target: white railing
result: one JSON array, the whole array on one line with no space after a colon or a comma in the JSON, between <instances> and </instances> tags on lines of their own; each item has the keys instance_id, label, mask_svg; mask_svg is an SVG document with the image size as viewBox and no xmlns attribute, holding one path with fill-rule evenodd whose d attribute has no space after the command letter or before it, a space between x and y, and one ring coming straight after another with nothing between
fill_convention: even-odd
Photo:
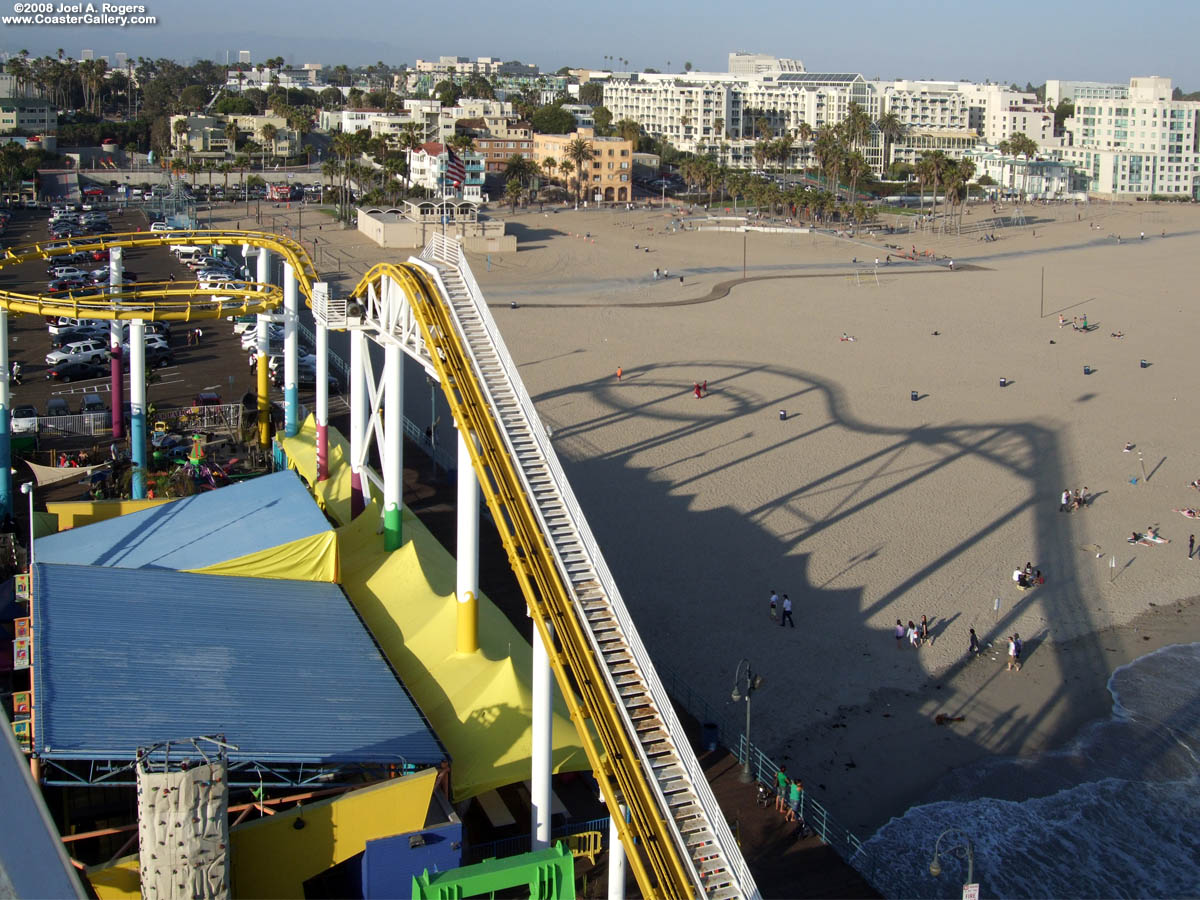
<instances>
[{"instance_id":1,"label":"white railing","mask_svg":"<svg viewBox=\"0 0 1200 900\"><path fill-rule=\"evenodd\" d=\"M704 774L687 742L670 700L637 631L559 461L534 405L525 388L459 244L436 233L421 255L453 265L462 279L481 322L488 333L494 350L529 425L530 431L557 487L581 543L589 558L653 700L669 732L676 740L680 761L684 766L696 797L705 813L722 854L730 865L743 896L758 896L757 887ZM624 706L618 702L618 707L632 734L635 730ZM606 671L614 697L620 696L610 674ZM656 783L652 782L665 810L668 806ZM638 743L638 750L648 773L649 762ZM446 288L435 272L440 287ZM551 541L551 547L557 555L557 549Z\"/></svg>"}]
</instances>

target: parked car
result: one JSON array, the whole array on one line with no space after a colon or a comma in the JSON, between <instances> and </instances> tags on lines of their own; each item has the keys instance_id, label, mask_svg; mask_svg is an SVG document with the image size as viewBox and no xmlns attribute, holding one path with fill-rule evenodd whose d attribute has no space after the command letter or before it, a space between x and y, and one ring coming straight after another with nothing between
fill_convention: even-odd
<instances>
[{"instance_id":1,"label":"parked car","mask_svg":"<svg viewBox=\"0 0 1200 900\"><path fill-rule=\"evenodd\" d=\"M54 351L47 355L45 359L47 366L56 366L63 362L72 361L86 361L100 363L108 358L108 349L104 341L92 339L65 345L62 349Z\"/></svg>"},{"instance_id":2,"label":"parked car","mask_svg":"<svg viewBox=\"0 0 1200 900\"><path fill-rule=\"evenodd\" d=\"M98 320L86 319L79 319L68 317L50 317L48 323L48 329L51 334L55 334L84 326L91 326L105 324Z\"/></svg>"},{"instance_id":3,"label":"parked car","mask_svg":"<svg viewBox=\"0 0 1200 900\"><path fill-rule=\"evenodd\" d=\"M94 340L107 341L110 330L107 322L102 324L88 324L58 332L50 335L50 343L51 349L59 349L69 344L87 340Z\"/></svg>"},{"instance_id":4,"label":"parked car","mask_svg":"<svg viewBox=\"0 0 1200 900\"><path fill-rule=\"evenodd\" d=\"M29 433L37 433L37 420L39 413L35 406L27 404L22 404L13 407L11 413L11 430L12 434Z\"/></svg>"},{"instance_id":5,"label":"parked car","mask_svg":"<svg viewBox=\"0 0 1200 900\"><path fill-rule=\"evenodd\" d=\"M108 374L108 366L103 363L79 360L68 360L52 366L47 370L46 378L63 382L68 382L91 379L101 378Z\"/></svg>"},{"instance_id":6,"label":"parked car","mask_svg":"<svg viewBox=\"0 0 1200 900\"><path fill-rule=\"evenodd\" d=\"M248 351L254 349L257 345L257 329L248 329L242 334L241 345L243 350ZM269 344L282 344L284 335L282 326L276 325L272 325L267 328Z\"/></svg>"},{"instance_id":7,"label":"parked car","mask_svg":"<svg viewBox=\"0 0 1200 900\"><path fill-rule=\"evenodd\" d=\"M68 403L64 397L58 396L51 396L47 402L47 416L67 416L71 415Z\"/></svg>"},{"instance_id":8,"label":"parked car","mask_svg":"<svg viewBox=\"0 0 1200 900\"><path fill-rule=\"evenodd\" d=\"M55 279L49 282L47 286L47 292L51 294L61 293L80 289L85 286L86 281L80 278L68 278L64 277Z\"/></svg>"},{"instance_id":9,"label":"parked car","mask_svg":"<svg viewBox=\"0 0 1200 900\"><path fill-rule=\"evenodd\" d=\"M108 412L108 408L106 403L104 397L97 393L85 393L82 398L79 410L80 414Z\"/></svg>"},{"instance_id":10,"label":"parked car","mask_svg":"<svg viewBox=\"0 0 1200 900\"><path fill-rule=\"evenodd\" d=\"M196 394L193 399L193 406L220 406L222 401L219 393L212 391L203 391Z\"/></svg>"},{"instance_id":11,"label":"parked car","mask_svg":"<svg viewBox=\"0 0 1200 900\"><path fill-rule=\"evenodd\" d=\"M57 264L48 267L47 273L51 278L56 279L72 278L73 279L84 280L88 278L89 273L83 269L73 265L67 265Z\"/></svg>"}]
</instances>

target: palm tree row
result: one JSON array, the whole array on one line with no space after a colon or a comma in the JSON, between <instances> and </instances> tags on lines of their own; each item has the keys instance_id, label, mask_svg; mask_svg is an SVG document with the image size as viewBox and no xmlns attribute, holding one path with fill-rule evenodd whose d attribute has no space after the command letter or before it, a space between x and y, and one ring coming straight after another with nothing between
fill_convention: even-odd
<instances>
[{"instance_id":1,"label":"palm tree row","mask_svg":"<svg viewBox=\"0 0 1200 900\"><path fill-rule=\"evenodd\" d=\"M931 207L935 215L939 207L938 194L939 186L944 188L944 205L958 205L958 226L961 227L961 219L969 193L969 184L975 174L975 163L968 159L955 160L946 156L944 152L939 150L924 153L916 165L916 174L921 187L921 205L923 210L924 202L924 191L927 184L932 185L933 191Z\"/></svg>"}]
</instances>

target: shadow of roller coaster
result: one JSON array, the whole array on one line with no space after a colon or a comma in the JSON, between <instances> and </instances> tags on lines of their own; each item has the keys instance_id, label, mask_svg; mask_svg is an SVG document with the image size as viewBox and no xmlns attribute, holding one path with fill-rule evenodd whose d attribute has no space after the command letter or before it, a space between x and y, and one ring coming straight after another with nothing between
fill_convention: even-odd
<instances>
[{"instance_id":1,"label":"shadow of roller coaster","mask_svg":"<svg viewBox=\"0 0 1200 900\"><path fill-rule=\"evenodd\" d=\"M487 330L471 320L470 300L448 288L462 271L419 261L372 266L349 296L357 315L369 315L389 294L389 281L403 293L460 433L475 437L464 442L501 539L530 609L549 661L644 897L759 898L759 893L673 712L615 589L600 575L580 574L579 553L589 554L588 565L607 573L582 516L565 525L566 511L576 508L567 485L554 490L556 462L534 475L528 448L531 439L515 407L485 372L497 370L482 359L486 351L496 349L500 338L481 337ZM660 717L649 725L652 707ZM570 530L579 540L562 538Z\"/></svg>"}]
</instances>

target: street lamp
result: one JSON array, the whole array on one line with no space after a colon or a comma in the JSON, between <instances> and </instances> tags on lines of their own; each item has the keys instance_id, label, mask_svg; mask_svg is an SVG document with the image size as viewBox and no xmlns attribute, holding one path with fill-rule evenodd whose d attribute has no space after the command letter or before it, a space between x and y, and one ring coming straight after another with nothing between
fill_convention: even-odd
<instances>
[{"instance_id":1,"label":"street lamp","mask_svg":"<svg viewBox=\"0 0 1200 900\"><path fill-rule=\"evenodd\" d=\"M751 764L750 760L751 752L750 738L751 696L765 681L764 677L753 673L748 659L744 658L739 662L735 675L735 679L731 697L734 702L738 702L744 699L746 706L746 721L744 734L745 748L745 755L742 771L740 778L743 783L752 783L755 779L751 773Z\"/></svg>"},{"instance_id":2,"label":"street lamp","mask_svg":"<svg viewBox=\"0 0 1200 900\"><path fill-rule=\"evenodd\" d=\"M29 540L28 549L30 574L33 570L34 558L34 486L32 482L23 482L20 487L21 493L26 494L28 498Z\"/></svg>"},{"instance_id":3,"label":"street lamp","mask_svg":"<svg viewBox=\"0 0 1200 900\"><path fill-rule=\"evenodd\" d=\"M968 837L965 833L953 827L942 832L938 837L935 843L935 851L929 867L930 876L937 877L941 875L942 869L939 859L940 844L943 838L949 837L947 853L966 859L968 864L967 875L963 894L965 898L974 884L973 871L974 862L972 845Z\"/></svg>"}]
</instances>

